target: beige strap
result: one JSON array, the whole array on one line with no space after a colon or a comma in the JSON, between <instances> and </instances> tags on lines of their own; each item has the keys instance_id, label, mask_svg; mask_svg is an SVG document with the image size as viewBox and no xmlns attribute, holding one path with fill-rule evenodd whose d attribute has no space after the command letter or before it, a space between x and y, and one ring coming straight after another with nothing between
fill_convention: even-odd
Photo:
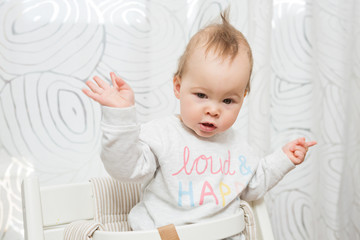
<instances>
[{"instance_id":1,"label":"beige strap","mask_svg":"<svg viewBox=\"0 0 360 240\"><path fill-rule=\"evenodd\" d=\"M243 209L244 213L245 226L244 233L246 237L246 240L255 240L257 239L256 232L256 223L254 214L252 209L250 205L245 201L241 200L240 203L240 207Z\"/></svg>"},{"instance_id":2,"label":"beige strap","mask_svg":"<svg viewBox=\"0 0 360 240\"><path fill-rule=\"evenodd\" d=\"M174 224L170 224L168 225L167 225L157 228L160 236L162 240L180 240L180 239L178 235Z\"/></svg>"}]
</instances>

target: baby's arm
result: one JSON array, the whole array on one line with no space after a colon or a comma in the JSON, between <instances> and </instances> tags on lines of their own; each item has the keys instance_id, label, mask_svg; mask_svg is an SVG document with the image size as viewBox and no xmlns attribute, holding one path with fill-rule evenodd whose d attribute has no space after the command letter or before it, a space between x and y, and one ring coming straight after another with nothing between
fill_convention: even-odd
<instances>
[{"instance_id":1,"label":"baby's arm","mask_svg":"<svg viewBox=\"0 0 360 240\"><path fill-rule=\"evenodd\" d=\"M252 201L260 198L264 196L266 192L270 190L274 186L291 170L297 165L303 162L309 147L313 146L317 143L315 141L305 142L305 138L300 138L288 143L280 149L269 155L261 159L260 160L254 175L252 177L248 185L241 195L241 199L248 201Z\"/></svg>"},{"instance_id":2,"label":"baby's arm","mask_svg":"<svg viewBox=\"0 0 360 240\"><path fill-rule=\"evenodd\" d=\"M145 182L152 177L157 167L157 162L156 157L150 146L154 146L154 141L156 142L157 138L151 129L137 123L136 116L136 111L134 106L127 108L115 108L103 107L102 110L103 114L101 123L102 137L102 143L101 158L107 172L114 178L124 182Z\"/></svg>"},{"instance_id":3,"label":"baby's arm","mask_svg":"<svg viewBox=\"0 0 360 240\"><path fill-rule=\"evenodd\" d=\"M90 81L85 82L90 89L85 88L81 90L89 97L102 105L102 118L101 122L102 136L102 143L101 158L108 173L113 177L122 181L143 181L152 176L156 169L156 159L147 143L140 140L140 125L137 124L135 107L134 92L128 84L114 73L110 73L112 86L97 76L92 79L96 82Z\"/></svg>"},{"instance_id":4,"label":"baby's arm","mask_svg":"<svg viewBox=\"0 0 360 240\"><path fill-rule=\"evenodd\" d=\"M317 144L317 142L315 141L311 141L307 142L306 143L305 138L299 138L286 144L282 149L284 152L292 162L296 165L301 164L304 160L309 147L311 147Z\"/></svg>"},{"instance_id":5,"label":"baby's arm","mask_svg":"<svg viewBox=\"0 0 360 240\"><path fill-rule=\"evenodd\" d=\"M134 98L134 93L130 86L123 80L119 77L114 74L116 73L111 72L110 75L112 82L112 87L108 83L97 76L93 77L94 82L90 81L85 82L90 89L85 88L81 90L89 97L101 104L101 105L109 107L122 108L133 106L135 101Z\"/></svg>"}]
</instances>

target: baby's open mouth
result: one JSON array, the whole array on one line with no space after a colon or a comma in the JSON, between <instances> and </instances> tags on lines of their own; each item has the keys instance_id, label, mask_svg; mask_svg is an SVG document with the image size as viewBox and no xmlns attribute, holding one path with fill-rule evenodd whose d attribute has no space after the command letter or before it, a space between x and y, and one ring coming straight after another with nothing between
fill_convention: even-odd
<instances>
[{"instance_id":1,"label":"baby's open mouth","mask_svg":"<svg viewBox=\"0 0 360 240\"><path fill-rule=\"evenodd\" d=\"M206 132L210 132L214 131L217 127L212 123L205 122L200 124L200 128L201 130Z\"/></svg>"},{"instance_id":2,"label":"baby's open mouth","mask_svg":"<svg viewBox=\"0 0 360 240\"><path fill-rule=\"evenodd\" d=\"M210 123L202 123L203 126L208 127L214 127L214 124Z\"/></svg>"}]
</instances>

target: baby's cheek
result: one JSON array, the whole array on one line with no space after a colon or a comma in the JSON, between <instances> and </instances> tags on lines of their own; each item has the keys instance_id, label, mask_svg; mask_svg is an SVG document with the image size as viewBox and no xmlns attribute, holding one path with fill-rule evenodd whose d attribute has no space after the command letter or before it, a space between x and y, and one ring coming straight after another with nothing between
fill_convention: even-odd
<instances>
[{"instance_id":1,"label":"baby's cheek","mask_svg":"<svg viewBox=\"0 0 360 240\"><path fill-rule=\"evenodd\" d=\"M223 126L224 130L226 130L230 128L235 122L237 117L237 115L233 114L226 114L228 115L224 116L223 121Z\"/></svg>"}]
</instances>

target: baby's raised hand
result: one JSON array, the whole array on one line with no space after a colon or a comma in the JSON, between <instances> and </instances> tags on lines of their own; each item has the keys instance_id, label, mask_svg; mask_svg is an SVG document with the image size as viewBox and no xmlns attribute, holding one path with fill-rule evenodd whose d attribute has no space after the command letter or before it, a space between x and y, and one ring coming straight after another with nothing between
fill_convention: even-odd
<instances>
[{"instance_id":1,"label":"baby's raised hand","mask_svg":"<svg viewBox=\"0 0 360 240\"><path fill-rule=\"evenodd\" d=\"M289 143L288 143L282 148L284 152L292 162L296 165L301 164L304 160L309 147L316 145L317 143L318 142L314 141L305 142L305 138L299 138Z\"/></svg>"},{"instance_id":2,"label":"baby's raised hand","mask_svg":"<svg viewBox=\"0 0 360 240\"><path fill-rule=\"evenodd\" d=\"M130 86L123 80L119 77L114 74L116 73L111 72L110 75L112 82L112 87L108 83L97 76L93 77L94 82L92 81L87 81L86 84L90 89L84 88L82 90L86 95L99 103L104 106L122 108L133 106L135 102L134 97L134 93Z\"/></svg>"}]
</instances>

